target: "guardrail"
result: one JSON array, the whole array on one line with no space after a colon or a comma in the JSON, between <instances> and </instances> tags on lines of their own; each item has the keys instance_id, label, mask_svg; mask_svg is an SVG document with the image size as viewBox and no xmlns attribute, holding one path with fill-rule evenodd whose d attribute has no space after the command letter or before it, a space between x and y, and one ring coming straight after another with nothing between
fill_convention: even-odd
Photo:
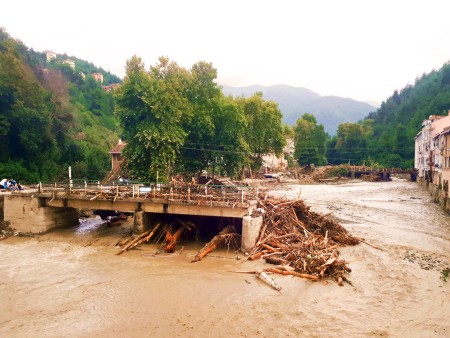
<instances>
[{"instance_id":1,"label":"guardrail","mask_svg":"<svg viewBox=\"0 0 450 338\"><path fill-rule=\"evenodd\" d=\"M360 172L368 172L381 173L386 172L395 174L396 173L409 173L414 172L414 169L410 169L392 168L375 168L368 166L352 166L348 169L351 173L351 171Z\"/></svg>"},{"instance_id":2,"label":"guardrail","mask_svg":"<svg viewBox=\"0 0 450 338\"><path fill-rule=\"evenodd\" d=\"M171 202L191 203L202 202L208 202L244 203L258 199L259 190L257 187L245 186L203 185L192 184L156 183L145 184L138 183L102 184L100 181L83 181L85 182L39 183L36 190L38 195L56 198L65 197L80 198L92 200L99 199L117 200L130 199L142 200L161 199Z\"/></svg>"}]
</instances>

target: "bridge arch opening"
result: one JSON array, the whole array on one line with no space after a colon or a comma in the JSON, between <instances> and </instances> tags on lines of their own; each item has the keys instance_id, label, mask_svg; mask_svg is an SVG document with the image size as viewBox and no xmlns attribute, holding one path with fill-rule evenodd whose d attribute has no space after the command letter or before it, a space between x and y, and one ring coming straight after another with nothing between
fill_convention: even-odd
<instances>
[{"instance_id":1,"label":"bridge arch opening","mask_svg":"<svg viewBox=\"0 0 450 338\"><path fill-rule=\"evenodd\" d=\"M233 225L237 234L242 234L242 218L209 216L191 215L175 215L160 213L146 213L147 222L146 229L150 229L158 223L161 225L159 232L163 232L166 226L171 226L173 231L175 231L182 227L183 223L191 226L191 230L184 229L180 242L186 243L193 242L198 242L205 243L209 241L221 231L225 226ZM238 237L238 242L240 242L240 238Z\"/></svg>"}]
</instances>

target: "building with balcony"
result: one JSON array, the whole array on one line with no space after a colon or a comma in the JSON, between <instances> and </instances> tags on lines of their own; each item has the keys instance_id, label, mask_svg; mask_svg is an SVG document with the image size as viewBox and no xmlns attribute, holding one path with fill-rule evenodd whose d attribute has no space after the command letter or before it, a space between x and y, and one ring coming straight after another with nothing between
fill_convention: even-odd
<instances>
[{"instance_id":1,"label":"building with balcony","mask_svg":"<svg viewBox=\"0 0 450 338\"><path fill-rule=\"evenodd\" d=\"M450 153L450 109L448 115L444 116L431 115L428 119L424 120L422 124L422 130L416 135L415 142L415 168L418 172L418 178L437 185L442 185L444 180L448 182L450 178L450 161L449 157Z\"/></svg>"}]
</instances>

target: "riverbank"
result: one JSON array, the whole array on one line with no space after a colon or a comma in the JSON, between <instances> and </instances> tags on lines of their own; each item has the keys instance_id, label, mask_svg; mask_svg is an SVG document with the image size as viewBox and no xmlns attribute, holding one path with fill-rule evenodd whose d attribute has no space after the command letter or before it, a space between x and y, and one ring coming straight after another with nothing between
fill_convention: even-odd
<instances>
[{"instance_id":1,"label":"riverbank","mask_svg":"<svg viewBox=\"0 0 450 338\"><path fill-rule=\"evenodd\" d=\"M439 204L442 208L443 210L450 214L450 197L448 197L448 185L445 187L441 185L436 185L432 183L428 182L423 179L419 179L418 182L419 186L428 191L431 196L433 197L434 201L435 202Z\"/></svg>"},{"instance_id":2,"label":"riverbank","mask_svg":"<svg viewBox=\"0 0 450 338\"><path fill-rule=\"evenodd\" d=\"M88 337L92 336L109 337L174 336L195 337L212 336L223 337L234 336L249 337L282 336L339 337L343 336L444 337L450 335L450 281L443 282L442 271L450 266L450 220L429 195L414 183L405 181L377 182L352 182L336 185L285 185L272 192L276 195L303 199L314 211L331 214L355 236L362 237L383 250L377 250L365 244L340 248L341 258L348 260L353 271L348 275L353 285L338 286L333 282L323 283L276 275L276 283L282 287L281 292L275 291L251 275L228 272L258 270L262 262L244 262L245 257L232 251L221 250L197 263L189 263L201 245L188 244L180 253L155 255L156 245L148 245L115 257L114 242L126 228L101 226L93 231L79 232L75 229L63 229L33 238L10 238L0 243L0 272L0 298L2 302L0 314L0 335L11 337L35 336L40 337Z\"/></svg>"}]
</instances>

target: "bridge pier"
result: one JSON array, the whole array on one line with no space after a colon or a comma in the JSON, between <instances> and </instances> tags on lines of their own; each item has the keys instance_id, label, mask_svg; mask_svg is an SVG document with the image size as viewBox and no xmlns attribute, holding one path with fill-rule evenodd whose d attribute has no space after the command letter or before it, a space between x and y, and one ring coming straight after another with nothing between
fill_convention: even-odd
<instances>
[{"instance_id":1,"label":"bridge pier","mask_svg":"<svg viewBox=\"0 0 450 338\"><path fill-rule=\"evenodd\" d=\"M241 249L243 252L247 252L253 249L258 239L259 234L263 223L263 217L261 216L254 218L250 216L244 216L242 219L242 230L241 245Z\"/></svg>"},{"instance_id":2,"label":"bridge pier","mask_svg":"<svg viewBox=\"0 0 450 338\"><path fill-rule=\"evenodd\" d=\"M22 233L44 233L54 228L62 227L73 226L79 223L79 214L77 209L66 207L52 207L46 206L44 200L37 197L33 197L32 193L12 193L9 195L4 195L3 208L3 220L10 222L11 227Z\"/></svg>"},{"instance_id":3,"label":"bridge pier","mask_svg":"<svg viewBox=\"0 0 450 338\"><path fill-rule=\"evenodd\" d=\"M134 227L133 232L140 234L148 230L149 224L150 214L145 212L141 210L136 210L134 214L134 218L133 225Z\"/></svg>"}]
</instances>

